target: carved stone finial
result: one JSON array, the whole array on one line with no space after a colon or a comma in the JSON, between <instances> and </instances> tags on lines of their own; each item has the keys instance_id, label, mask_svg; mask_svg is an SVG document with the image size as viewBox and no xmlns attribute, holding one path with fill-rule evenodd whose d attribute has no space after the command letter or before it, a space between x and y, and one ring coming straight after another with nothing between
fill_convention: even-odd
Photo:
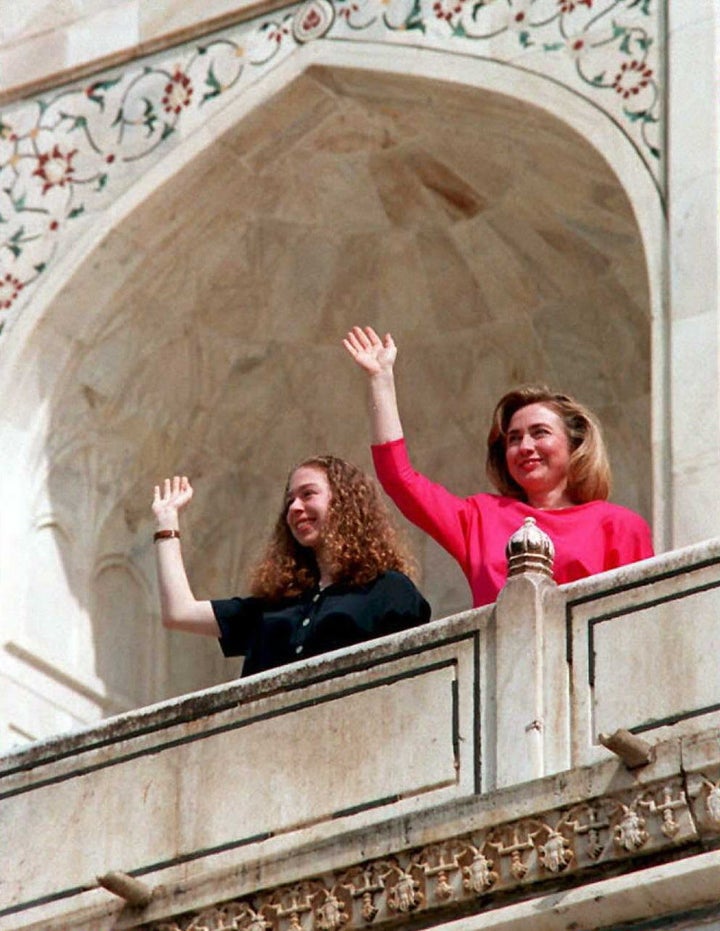
<instances>
[{"instance_id":1,"label":"carved stone finial","mask_svg":"<svg viewBox=\"0 0 720 931\"><path fill-rule=\"evenodd\" d=\"M506 555L508 562L508 577L529 572L538 572L551 577L554 558L554 547L552 541L548 535L538 527L533 517L526 517L523 526L509 538L506 548Z\"/></svg>"}]
</instances>

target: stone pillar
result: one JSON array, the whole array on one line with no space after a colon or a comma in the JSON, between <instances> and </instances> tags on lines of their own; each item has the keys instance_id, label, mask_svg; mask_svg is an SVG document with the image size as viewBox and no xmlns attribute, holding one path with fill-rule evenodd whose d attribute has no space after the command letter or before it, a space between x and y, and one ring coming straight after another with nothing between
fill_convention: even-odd
<instances>
[{"instance_id":1,"label":"stone pillar","mask_svg":"<svg viewBox=\"0 0 720 931\"><path fill-rule=\"evenodd\" d=\"M508 566L508 581L498 597L494 620L496 713L496 788L508 786L570 768L569 715L569 670L567 661L563 599L552 577L554 549L550 538L538 528L533 518L527 518L524 524L510 539L507 546Z\"/></svg>"},{"instance_id":2,"label":"stone pillar","mask_svg":"<svg viewBox=\"0 0 720 931\"><path fill-rule=\"evenodd\" d=\"M669 411L664 414L671 433L669 457L656 449L655 458L668 470L672 489L671 534L662 544L669 549L716 536L720 516L720 498L717 494L717 481L720 470L720 430L718 426L718 402L720 395L720 163L717 152L720 135L720 110L717 103L720 90L720 11L717 3L699 3L690 0L667 3L669 68L667 181L669 197L668 224L668 279L669 309L668 330Z\"/></svg>"}]
</instances>

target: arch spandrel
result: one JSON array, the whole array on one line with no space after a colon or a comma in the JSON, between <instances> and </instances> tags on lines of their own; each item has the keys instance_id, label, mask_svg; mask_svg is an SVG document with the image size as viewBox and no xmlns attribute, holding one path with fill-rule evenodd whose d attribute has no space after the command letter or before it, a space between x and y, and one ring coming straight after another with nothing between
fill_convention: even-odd
<instances>
[{"instance_id":1,"label":"arch spandrel","mask_svg":"<svg viewBox=\"0 0 720 931\"><path fill-rule=\"evenodd\" d=\"M234 109L247 112L315 61L440 77L465 85L488 87L547 108L572 124L630 174L625 183L635 204L652 216L654 199L663 195L663 20L661 6L648 0L517 0L513 3L430 2L367 0L346 5L342 0L312 0L277 10L209 35L202 35L184 45L7 106L0 116L0 201L4 224L0 255L0 325L11 326L39 286L82 237L91 238L103 213L135 185L136 197L148 194L138 180L180 148L201 150L223 120L232 126Z\"/></svg>"}]
</instances>

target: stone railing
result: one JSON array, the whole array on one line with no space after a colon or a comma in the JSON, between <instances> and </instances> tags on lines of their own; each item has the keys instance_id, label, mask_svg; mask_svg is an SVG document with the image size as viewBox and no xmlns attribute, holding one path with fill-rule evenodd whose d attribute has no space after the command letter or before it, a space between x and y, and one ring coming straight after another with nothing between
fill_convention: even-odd
<instances>
[{"instance_id":1,"label":"stone railing","mask_svg":"<svg viewBox=\"0 0 720 931\"><path fill-rule=\"evenodd\" d=\"M499 598L491 625L493 629L498 736L493 748L497 771L484 787L496 788L606 759L605 740L623 729L652 742L720 724L720 683L716 660L720 646L720 541L710 541L557 588L544 571L535 554L527 556L525 566L531 570L511 575Z\"/></svg>"},{"instance_id":2,"label":"stone railing","mask_svg":"<svg viewBox=\"0 0 720 931\"><path fill-rule=\"evenodd\" d=\"M41 743L0 760L0 834L5 852L0 889L0 929L129 927L270 886L279 880L314 875L382 856L386 915L418 907L409 871L387 857L433 838L433 827L469 806L482 805L457 833L492 815L501 820L549 803L571 790L576 808L593 780L624 787L615 770L629 771L603 744L610 746L630 765L652 761L655 743L684 738L720 723L720 681L714 666L718 654L717 591L720 586L720 540L704 544L558 588L549 576L548 554L533 528L526 528L510 547L510 575L496 605L430 623L423 627L112 719L97 727ZM642 803L657 814L660 843L690 837L692 819L680 812L677 752L664 750L659 797ZM580 858L547 819L539 869L561 871ZM474 894L473 863L493 886L499 875L465 834L464 888ZM598 822L593 850L601 827L621 842L640 818L631 801L614 801L618 823ZM521 882L526 872L519 846L489 839L502 853L507 847L510 882ZM375 909L372 889L358 890L358 908ZM717 783L706 774L698 778L713 801ZM340 925L320 916L317 931L335 931ZM248 911L244 920L227 927L255 927ZM351 854L339 838L356 838ZM676 832L666 833L665 807ZM579 813L571 822L582 833Z\"/></svg>"}]
</instances>

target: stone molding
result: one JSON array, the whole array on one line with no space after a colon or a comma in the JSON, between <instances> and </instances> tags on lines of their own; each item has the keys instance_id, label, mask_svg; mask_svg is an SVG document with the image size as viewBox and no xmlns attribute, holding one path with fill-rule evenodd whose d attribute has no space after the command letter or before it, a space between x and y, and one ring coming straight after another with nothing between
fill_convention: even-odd
<instances>
[{"instance_id":1,"label":"stone molding","mask_svg":"<svg viewBox=\"0 0 720 931\"><path fill-rule=\"evenodd\" d=\"M720 767L685 777L681 773L575 804L508 821L388 856L359 863L343 870L312 877L174 918L142 926L148 931L335 931L362 928L429 912L437 923L452 920L454 912L475 906L490 907L504 894L547 881L575 877L592 869L594 874L640 867L642 859L654 854L655 862L665 855L676 856L679 847L720 844Z\"/></svg>"},{"instance_id":2,"label":"stone molding","mask_svg":"<svg viewBox=\"0 0 720 931\"><path fill-rule=\"evenodd\" d=\"M32 27L8 40L0 42L0 89L0 106L38 94L50 88L80 80L85 77L199 38L249 19L257 18L285 5L284 0L228 0L223 4L215 4L215 13L209 16L206 8L190 9L186 3L174 11L173 26L168 27L167 18L162 13L143 22L143 10L138 8L139 0L115 0L93 14L63 19L51 26L36 24L39 31L33 32ZM95 31L101 32L104 42L100 48L95 42L86 48L78 37ZM112 30L108 29L108 12L111 17ZM18 62L23 58L21 75ZM0 4L0 16L4 12Z\"/></svg>"}]
</instances>

